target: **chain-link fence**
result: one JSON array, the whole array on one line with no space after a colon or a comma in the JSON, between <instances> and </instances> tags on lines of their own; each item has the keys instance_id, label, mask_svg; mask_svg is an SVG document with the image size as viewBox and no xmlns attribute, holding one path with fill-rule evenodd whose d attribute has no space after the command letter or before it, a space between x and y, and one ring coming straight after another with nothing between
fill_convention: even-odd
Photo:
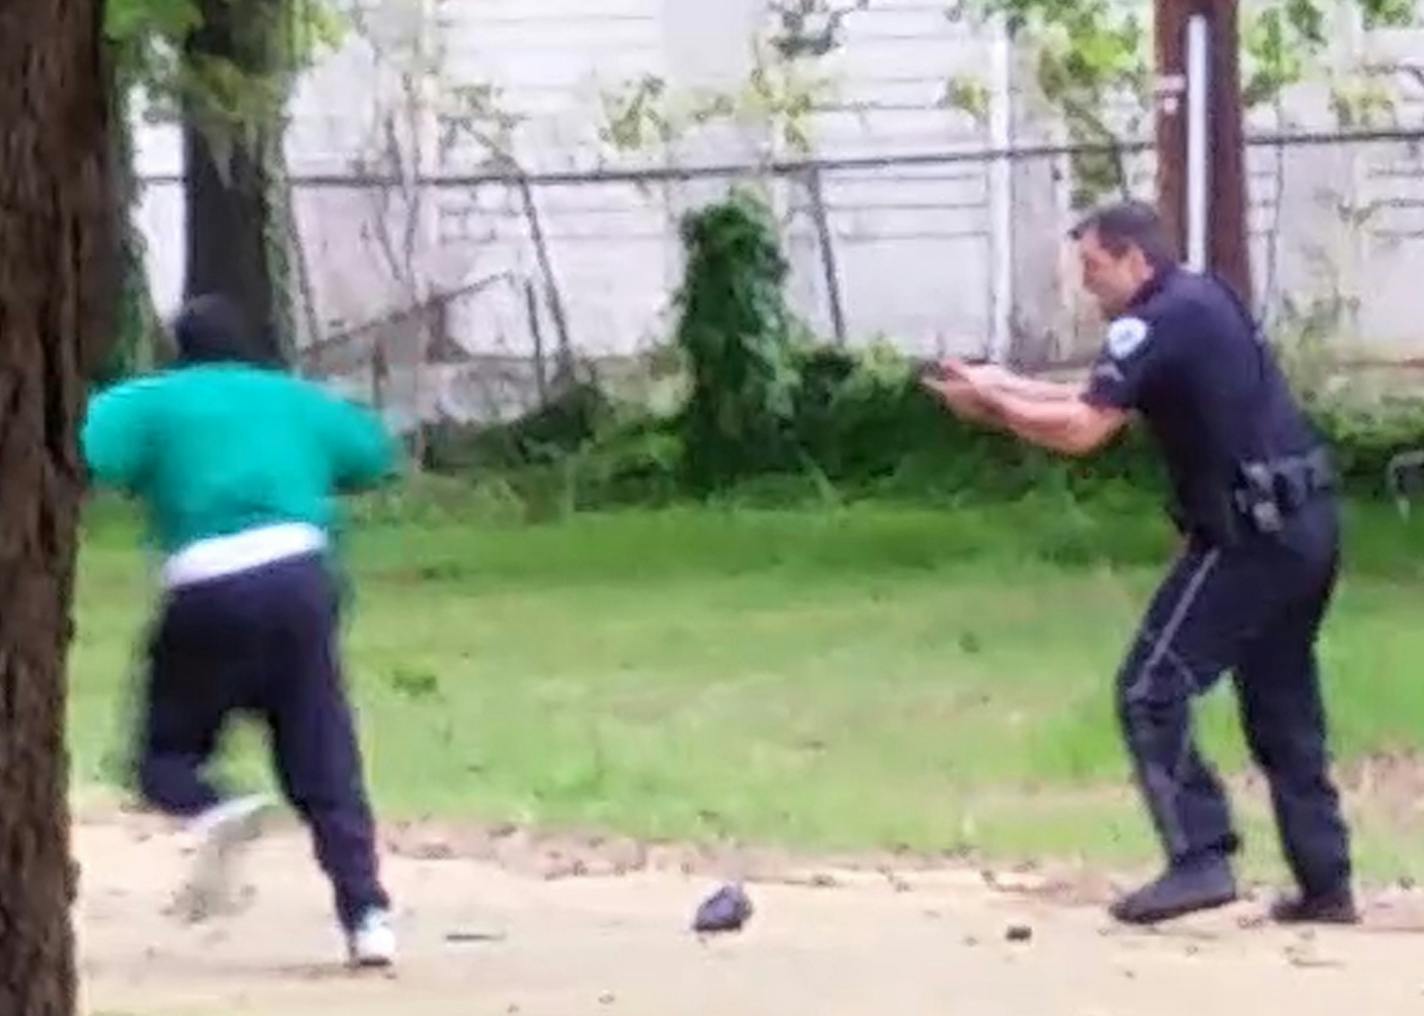
<instances>
[{"instance_id":1,"label":"chain-link fence","mask_svg":"<svg viewBox=\"0 0 1424 1016\"><path fill-rule=\"evenodd\" d=\"M1116 158L1125 191L1150 197L1156 163L1150 143L1094 148L1067 146L955 150L896 156L523 175L507 172L401 179L367 175L295 176L291 182L296 225L293 290L308 304L296 317L310 324L300 342L304 369L367 394L405 423L414 417L478 420L505 417L536 404L579 364L597 364L607 376L665 346L673 333L682 266L680 218L739 184L761 188L781 222L793 306L824 341L856 346L883 340L911 355L986 354L1037 367L1072 363L1096 347L1099 325L1077 286L1077 267L1062 239L1076 214L1070 203L1075 158L1093 154ZM1277 334L1305 343L1333 344L1339 358L1405 363L1424 353L1424 147L1424 131L1393 129L1366 132L1257 134L1249 137L1249 225L1258 308ZM182 244L181 180L147 179L140 218L148 234L160 304L175 302Z\"/></svg>"}]
</instances>

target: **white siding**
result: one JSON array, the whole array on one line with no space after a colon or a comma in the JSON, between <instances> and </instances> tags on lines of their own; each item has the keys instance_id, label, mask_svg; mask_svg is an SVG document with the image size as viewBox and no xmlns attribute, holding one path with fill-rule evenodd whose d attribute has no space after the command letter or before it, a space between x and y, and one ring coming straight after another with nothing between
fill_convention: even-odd
<instances>
[{"instance_id":1,"label":"white siding","mask_svg":"<svg viewBox=\"0 0 1424 1016\"><path fill-rule=\"evenodd\" d=\"M760 18L759 0L426 0L441 44L442 86L494 85L502 108L520 117L511 152L529 172L553 173L655 163L673 157L695 163L742 161L764 154L795 155L752 125L710 127L683 140L674 152L614 152L600 137L603 95L630 81L653 75L678 88L732 85L752 67L748 31ZM829 171L822 180L848 331L857 343L882 334L917 353L983 350L994 316L994 258L1006 240L993 230L991 167L983 162ZM1394 355L1424 348L1417 280L1424 276L1424 161L1419 146L1382 145L1251 151L1249 158L1253 249L1261 289L1303 304L1337 286L1364 296L1357 328ZM843 45L819 64L834 86L808 120L817 155L833 158L979 149L991 144L986 125L940 101L952 75L988 76L992 39L946 17L944 0L878 0L845 20ZM576 347L585 355L627 354L667 338L681 263L677 222L682 212L725 191L726 180L691 183L538 186L537 205ZM421 272L436 289L457 290L493 276L504 280L454 302L455 339L470 351L528 356L534 345L523 291L526 278L542 284L525 209L515 188L493 184L424 194L418 231ZM373 191L335 189L299 192L295 203L321 330L328 333L372 320L409 301L383 262L374 236L383 221L398 231L401 215L381 212ZM341 174L370 152L378 108L389 103L394 79L369 45L355 36L304 79L293 106L287 153L293 173ZM1053 159L1015 170L1016 326L1061 353L1095 340L1053 246L1066 223L1064 159ZM826 279L807 190L792 180L772 187L793 265L791 288L798 309L825 335L831 332ZM176 186L154 185L140 207L160 306L171 310L181 289L182 206ZM1267 111L1253 118L1254 129L1331 124L1324 89L1308 86L1292 92L1281 124ZM174 129L148 125L139 134L140 167L145 173L175 174L181 160ZM1424 51L1424 31L1370 35L1356 46L1380 62ZM427 172L478 172L490 153L467 141L428 156ZM1401 78L1399 120L1424 121L1424 86ZM1346 229L1334 209L1341 199L1378 208L1357 231ZM1049 140L1055 131L1022 108L1014 116L1025 143ZM1146 194L1153 178L1151 156L1132 159L1134 186ZM546 347L556 339L546 307L541 322Z\"/></svg>"}]
</instances>

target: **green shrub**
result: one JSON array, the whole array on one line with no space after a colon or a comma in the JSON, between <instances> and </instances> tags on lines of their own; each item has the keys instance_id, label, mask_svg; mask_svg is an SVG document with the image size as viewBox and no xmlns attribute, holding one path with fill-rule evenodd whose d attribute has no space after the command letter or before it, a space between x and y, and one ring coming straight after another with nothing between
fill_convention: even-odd
<instances>
[{"instance_id":1,"label":"green shrub","mask_svg":"<svg viewBox=\"0 0 1424 1016\"><path fill-rule=\"evenodd\" d=\"M1347 403L1322 403L1312 406L1312 416L1331 446L1346 489L1361 496L1378 497L1386 495L1385 472L1390 459L1401 450L1424 447L1424 401L1393 398L1366 405Z\"/></svg>"},{"instance_id":2,"label":"green shrub","mask_svg":"<svg viewBox=\"0 0 1424 1016\"><path fill-rule=\"evenodd\" d=\"M635 407L615 405L593 385L577 386L526 418L480 430L449 428L432 433L430 459L435 468L497 479L534 519L582 509L694 499L762 505L875 497L938 503L1013 500L1044 495L1063 507L1065 526L1054 554L1071 557L1082 533L1073 528L1071 505L1089 499L1133 512L1164 495L1163 466L1143 427L1132 428L1109 448L1084 461L1068 461L1002 434L961 423L918 383L917 365L884 342L856 352L815 344L788 308L783 289L787 271L774 220L764 203L750 191L735 190L729 198L687 216L682 227L688 258L674 347L687 377L685 403L675 415L661 417ZM1392 400L1366 406L1310 401L1310 412L1333 448L1349 492L1379 497L1387 462L1399 449L1424 445L1424 403Z\"/></svg>"},{"instance_id":3,"label":"green shrub","mask_svg":"<svg viewBox=\"0 0 1424 1016\"><path fill-rule=\"evenodd\" d=\"M752 192L739 188L725 201L687 215L681 227L688 262L677 301L681 314L675 338L688 374L688 395L678 423L685 444L683 461L691 488L703 494L722 489L742 478L788 468L796 462L794 422L799 381L795 345L804 332L787 305L783 288L789 267L780 247L776 224L767 206Z\"/></svg>"}]
</instances>

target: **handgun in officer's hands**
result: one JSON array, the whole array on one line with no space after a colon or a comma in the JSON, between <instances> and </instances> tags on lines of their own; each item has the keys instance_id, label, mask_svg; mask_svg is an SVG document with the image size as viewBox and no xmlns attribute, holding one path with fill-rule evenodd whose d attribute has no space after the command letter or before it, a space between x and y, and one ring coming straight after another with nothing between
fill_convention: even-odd
<instances>
[{"instance_id":1,"label":"handgun in officer's hands","mask_svg":"<svg viewBox=\"0 0 1424 1016\"><path fill-rule=\"evenodd\" d=\"M958 378L963 379L964 371L975 369L988 363L987 359L980 357L909 357L909 363L914 374L922 378L929 376L941 379Z\"/></svg>"}]
</instances>

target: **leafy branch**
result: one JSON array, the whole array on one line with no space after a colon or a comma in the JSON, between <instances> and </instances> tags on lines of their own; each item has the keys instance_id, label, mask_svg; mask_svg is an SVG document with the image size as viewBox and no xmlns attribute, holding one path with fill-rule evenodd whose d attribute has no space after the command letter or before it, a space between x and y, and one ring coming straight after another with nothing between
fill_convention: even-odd
<instances>
[{"instance_id":1,"label":"leafy branch","mask_svg":"<svg viewBox=\"0 0 1424 1016\"><path fill-rule=\"evenodd\" d=\"M153 121L170 121L195 112L216 148L230 147L239 135L248 136L281 121L292 80L322 52L336 47L344 36L344 20L326 0L261 0L240 4L233 0L213 0L237 9L230 14L235 30L234 59L191 52L190 42L205 26L200 0L108 0L105 33L116 54L121 88L142 90L148 100L147 115Z\"/></svg>"},{"instance_id":2,"label":"leafy branch","mask_svg":"<svg viewBox=\"0 0 1424 1016\"><path fill-rule=\"evenodd\" d=\"M1001 17L1009 33L1037 48L1036 79L1044 96L1063 118L1071 141L1083 143L1116 142L1126 135L1139 133L1151 106L1152 55L1147 3L1128 5L1106 0L954 0L947 12L950 19L980 22ZM1273 102L1289 87L1303 80L1330 43L1327 0L1268 0L1245 11L1242 25L1243 103L1250 110ZM1122 189L1125 177L1120 152L1108 157L1095 153L1074 156L1075 204L1087 203L1109 190ZM1389 105L1382 88L1341 80L1333 90L1336 115L1342 125L1354 125ZM1366 28L1405 26L1414 22L1413 0L1335 0L1335 4L1358 3ZM972 112L987 97L962 81L951 81L944 101Z\"/></svg>"},{"instance_id":3,"label":"leafy branch","mask_svg":"<svg viewBox=\"0 0 1424 1016\"><path fill-rule=\"evenodd\" d=\"M817 58L827 55L839 46L846 17L853 12L867 8L871 0L851 0L837 4L829 0L771 0L768 4L769 12L778 23L770 37L770 42L783 59L793 60L805 57Z\"/></svg>"},{"instance_id":4,"label":"leafy branch","mask_svg":"<svg viewBox=\"0 0 1424 1016\"><path fill-rule=\"evenodd\" d=\"M767 0L767 25L751 42L753 65L746 78L730 89L673 89L663 77L648 75L626 81L602 95L604 123L600 131L601 139L616 151L633 151L656 145L670 145L693 130L718 122L766 130L772 141L800 154L808 154L814 146L811 124L815 111L835 91L832 78L820 70L820 61L842 45L846 18L870 6L871 0Z\"/></svg>"}]
</instances>

